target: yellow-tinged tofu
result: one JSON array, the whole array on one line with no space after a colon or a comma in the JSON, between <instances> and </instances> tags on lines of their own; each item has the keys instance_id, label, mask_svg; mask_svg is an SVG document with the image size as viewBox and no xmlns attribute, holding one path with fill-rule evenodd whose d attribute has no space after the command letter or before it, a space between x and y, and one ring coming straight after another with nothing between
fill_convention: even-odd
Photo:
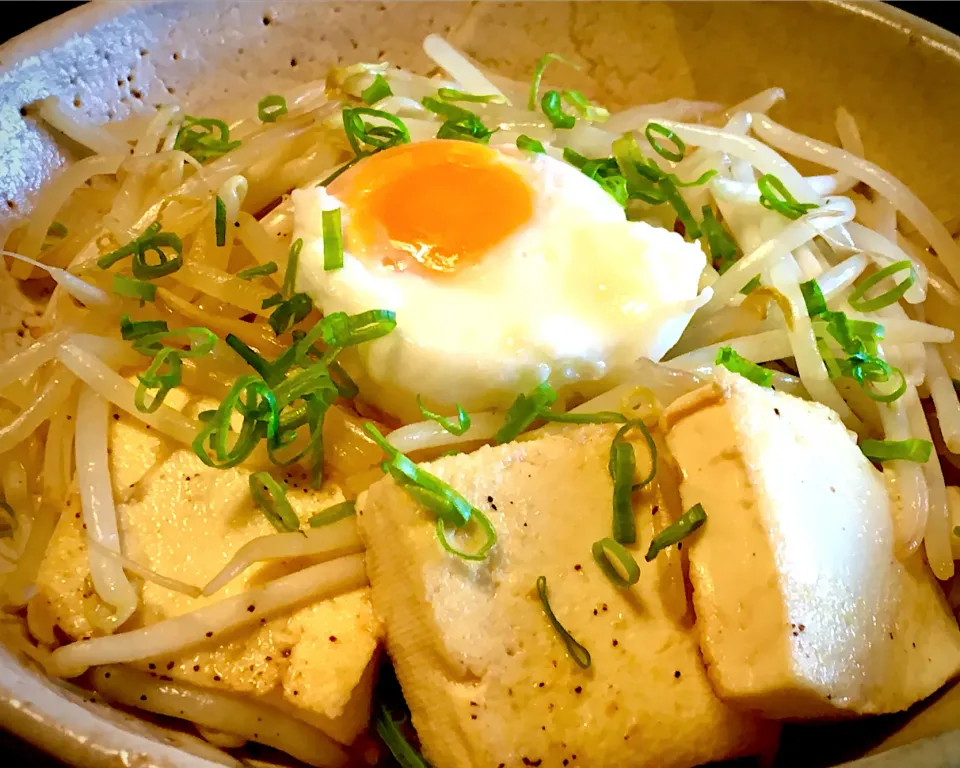
<instances>
[{"instance_id":1,"label":"yellow-tinged tofu","mask_svg":"<svg viewBox=\"0 0 960 768\"><path fill-rule=\"evenodd\" d=\"M667 443L682 472L681 495L685 506L701 503L709 516L703 530L686 546L701 646L711 680L721 698L771 717L795 718L899 711L932 693L960 671L960 632L935 579L919 555L903 564L894 555L893 509L881 474L867 460L835 413L826 407L758 386L739 376L718 369L715 382L675 402L662 417Z\"/></svg>"},{"instance_id":2,"label":"yellow-tinged tofu","mask_svg":"<svg viewBox=\"0 0 960 768\"><path fill-rule=\"evenodd\" d=\"M774 735L775 727L729 707L715 696L705 675L695 637L690 630L679 557L669 552L652 564L642 564L640 582L626 592L615 587L592 560L591 544L611 533L612 487L607 464L615 426L593 426L447 458L425 465L488 515L499 537L485 562L470 562L444 552L437 540L434 518L389 478L378 481L359 499L361 532L367 542L367 561L376 611L386 626L387 644L428 761L444 768L584 765L593 768L687 766L758 752ZM638 558L671 505L666 491L650 488L635 494L639 542L633 549ZM550 603L561 623L592 653L592 667L578 668L545 616L535 586L540 575L547 577ZM649 468L649 452L641 437L636 445L638 476Z\"/></svg>"},{"instance_id":3,"label":"yellow-tinged tofu","mask_svg":"<svg viewBox=\"0 0 960 768\"><path fill-rule=\"evenodd\" d=\"M295 713L347 744L368 726L376 652L382 629L372 610L368 588L333 598L305 605L289 613L261 621L258 626L232 634L226 642L216 641L171 658L149 660L133 666L197 684L262 697ZM114 476L123 475L129 501L117 505L125 554L153 571L200 587L212 579L243 545L256 537L277 532L250 499L248 472L242 469L221 470L205 467L191 450L179 448L153 432L121 420L112 423L111 440ZM59 522L38 578L39 593L29 607L35 621L50 620L74 639L95 634L95 613L99 602L90 584L85 536L78 501L74 500ZM151 624L195 609L311 564L308 558L254 565L211 598L191 598L151 582L139 583L141 607L124 629ZM302 520L344 499L340 491L331 485L318 492L299 487L299 479L293 478L287 497ZM141 453L143 461L128 454Z\"/></svg>"}]
</instances>

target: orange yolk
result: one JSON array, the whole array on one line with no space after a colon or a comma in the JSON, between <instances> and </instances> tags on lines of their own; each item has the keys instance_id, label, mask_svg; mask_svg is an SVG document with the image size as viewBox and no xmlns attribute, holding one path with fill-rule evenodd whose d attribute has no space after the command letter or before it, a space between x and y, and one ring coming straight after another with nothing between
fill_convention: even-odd
<instances>
[{"instance_id":1,"label":"orange yolk","mask_svg":"<svg viewBox=\"0 0 960 768\"><path fill-rule=\"evenodd\" d=\"M433 140L394 147L366 158L331 184L328 191L342 201L349 214L349 228L345 230L349 249L362 258L380 257L383 263L399 270L416 269L427 275L450 274L482 260L488 250L512 234L531 218L533 207L532 191L524 179L504 162L498 152L482 145L453 140Z\"/></svg>"}]
</instances>

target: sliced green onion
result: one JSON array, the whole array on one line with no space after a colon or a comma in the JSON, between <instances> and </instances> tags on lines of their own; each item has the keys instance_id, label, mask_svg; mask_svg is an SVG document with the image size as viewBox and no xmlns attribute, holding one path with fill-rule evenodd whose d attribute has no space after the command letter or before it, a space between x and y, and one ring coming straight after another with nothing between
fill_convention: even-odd
<instances>
[{"instance_id":1,"label":"sliced green onion","mask_svg":"<svg viewBox=\"0 0 960 768\"><path fill-rule=\"evenodd\" d=\"M622 176L610 176L606 177L600 177L596 179L600 186L606 191L623 207L625 207L630 197L627 182Z\"/></svg>"},{"instance_id":2,"label":"sliced green onion","mask_svg":"<svg viewBox=\"0 0 960 768\"><path fill-rule=\"evenodd\" d=\"M544 95L541 101L541 108L554 128L561 129L569 129L573 128L576 122L575 116L568 114L563 111L562 99L560 94L555 90L549 90Z\"/></svg>"},{"instance_id":3,"label":"sliced green onion","mask_svg":"<svg viewBox=\"0 0 960 768\"><path fill-rule=\"evenodd\" d=\"M608 470L613 483L613 538L620 544L634 543L636 539L636 528L632 500L632 493L646 486L654 479L657 469L658 454L655 441L644 423L640 420L632 420L623 425L616 434L611 444L608 465ZM633 480L636 468L636 461L633 446L624 439L628 431L635 428L640 429L646 441L651 454L651 469L647 477L635 484Z\"/></svg>"},{"instance_id":4,"label":"sliced green onion","mask_svg":"<svg viewBox=\"0 0 960 768\"><path fill-rule=\"evenodd\" d=\"M759 178L758 185L760 192L760 202L763 207L777 212L790 219L796 220L809 211L818 207L815 203L801 203L797 201L778 178L772 174L765 174Z\"/></svg>"},{"instance_id":5,"label":"sliced green onion","mask_svg":"<svg viewBox=\"0 0 960 768\"><path fill-rule=\"evenodd\" d=\"M215 196L215 235L217 247L224 247L226 240L226 207L224 202L219 196Z\"/></svg>"},{"instance_id":6,"label":"sliced green onion","mask_svg":"<svg viewBox=\"0 0 960 768\"><path fill-rule=\"evenodd\" d=\"M264 435L273 441L279 429L279 411L274 393L259 376L248 375L240 378L235 382L212 418L206 422L191 445L203 463L214 468L225 469L237 466L251 454ZM244 417L238 434L231 431L231 422L235 411ZM235 434L235 440L231 443L230 436Z\"/></svg>"},{"instance_id":7,"label":"sliced green onion","mask_svg":"<svg viewBox=\"0 0 960 768\"><path fill-rule=\"evenodd\" d=\"M354 501L345 501L338 504L336 504L309 518L308 523L310 527L317 528L332 524L348 517L355 516L356 512Z\"/></svg>"},{"instance_id":8,"label":"sliced green onion","mask_svg":"<svg viewBox=\"0 0 960 768\"><path fill-rule=\"evenodd\" d=\"M343 268L344 260L341 226L341 212L339 207L334 209L322 211L322 220L324 267L325 272Z\"/></svg>"},{"instance_id":9,"label":"sliced green onion","mask_svg":"<svg viewBox=\"0 0 960 768\"><path fill-rule=\"evenodd\" d=\"M173 149L183 151L192 156L201 163L219 157L241 145L241 141L229 141L229 128L224 121L211 118L196 118L185 114L183 122L174 141Z\"/></svg>"},{"instance_id":10,"label":"sliced green onion","mask_svg":"<svg viewBox=\"0 0 960 768\"><path fill-rule=\"evenodd\" d=\"M168 393L174 388L180 385L182 378L182 363L180 353L176 350L164 347L154 358L151 364L143 374L138 375L139 384L135 394L134 402L138 411L145 413L154 413L163 403ZM146 399L149 390L158 390L149 404Z\"/></svg>"},{"instance_id":11,"label":"sliced green onion","mask_svg":"<svg viewBox=\"0 0 960 768\"><path fill-rule=\"evenodd\" d=\"M645 556L647 562L653 561L663 549L678 543L702 526L706 522L707 516L702 506L698 503L682 514L678 520L667 528L656 535L652 540Z\"/></svg>"},{"instance_id":12,"label":"sliced green onion","mask_svg":"<svg viewBox=\"0 0 960 768\"><path fill-rule=\"evenodd\" d=\"M629 420L622 414L618 412L606 411L587 413L561 413L553 411L541 411L538 416L548 422L579 424L623 423Z\"/></svg>"},{"instance_id":13,"label":"sliced green onion","mask_svg":"<svg viewBox=\"0 0 960 768\"><path fill-rule=\"evenodd\" d=\"M339 396L348 399L354 399L359 393L359 389L357 385L347 372L336 360L329 363L329 371L332 379L337 389Z\"/></svg>"},{"instance_id":14,"label":"sliced green onion","mask_svg":"<svg viewBox=\"0 0 960 768\"><path fill-rule=\"evenodd\" d=\"M487 143L493 132L484 125L480 117L471 111L447 102L440 101L431 97L425 97L422 101L423 106L432 112L446 118L437 134L437 138L464 140L482 143Z\"/></svg>"},{"instance_id":15,"label":"sliced green onion","mask_svg":"<svg viewBox=\"0 0 960 768\"><path fill-rule=\"evenodd\" d=\"M368 106L376 103L394 94L387 80L381 74L377 74L371 84L361 92L361 98Z\"/></svg>"},{"instance_id":16,"label":"sliced green onion","mask_svg":"<svg viewBox=\"0 0 960 768\"><path fill-rule=\"evenodd\" d=\"M286 496L286 491L269 473L261 471L252 474L249 479L250 491L255 503L265 516L280 533L298 531L300 526L298 518Z\"/></svg>"},{"instance_id":17,"label":"sliced green onion","mask_svg":"<svg viewBox=\"0 0 960 768\"><path fill-rule=\"evenodd\" d=\"M358 158L374 152L380 151L391 147L410 142L410 133L401 119L387 112L366 107L351 107L343 109L342 118L346 136L351 147ZM364 121L363 116L373 117L384 120L391 124L387 126L373 125Z\"/></svg>"},{"instance_id":18,"label":"sliced green onion","mask_svg":"<svg viewBox=\"0 0 960 768\"><path fill-rule=\"evenodd\" d=\"M157 285L132 278L119 274L114 274L113 279L113 293L118 296L137 299L142 302L155 300L157 291Z\"/></svg>"},{"instance_id":19,"label":"sliced green onion","mask_svg":"<svg viewBox=\"0 0 960 768\"><path fill-rule=\"evenodd\" d=\"M593 543L592 552L595 561L602 571L617 587L626 588L638 582L640 575L640 569L632 555L620 544L611 538L605 538ZM615 566L613 559L618 562Z\"/></svg>"},{"instance_id":20,"label":"sliced green onion","mask_svg":"<svg viewBox=\"0 0 960 768\"><path fill-rule=\"evenodd\" d=\"M548 53L539 60L536 66L529 93L528 100L528 110L535 111L537 103L539 89L543 74L546 68L551 62L556 61L561 62L579 71L579 66L560 55L555 53Z\"/></svg>"},{"instance_id":21,"label":"sliced green onion","mask_svg":"<svg viewBox=\"0 0 960 768\"><path fill-rule=\"evenodd\" d=\"M699 238L701 234L700 227L682 196L680 194L671 176L664 176L659 182L659 187L667 202L669 202L676 212L678 217L683 224L686 238L692 240Z\"/></svg>"},{"instance_id":22,"label":"sliced green onion","mask_svg":"<svg viewBox=\"0 0 960 768\"><path fill-rule=\"evenodd\" d=\"M675 174L667 174L678 188L687 188L701 186L710 181L719 172L715 169L710 169L701 174L698 178L692 181L685 182L680 180Z\"/></svg>"},{"instance_id":23,"label":"sliced green onion","mask_svg":"<svg viewBox=\"0 0 960 768\"><path fill-rule=\"evenodd\" d=\"M441 426L445 431L456 436L461 436L471 427L471 418L458 403L456 404L457 414L457 419L456 423L447 418L429 410L424 406L419 395L417 397L417 404L424 418L435 422Z\"/></svg>"},{"instance_id":24,"label":"sliced green onion","mask_svg":"<svg viewBox=\"0 0 960 768\"><path fill-rule=\"evenodd\" d=\"M955 526L953 529L953 534L958 537L960 537L960 526Z\"/></svg>"},{"instance_id":25,"label":"sliced green onion","mask_svg":"<svg viewBox=\"0 0 960 768\"><path fill-rule=\"evenodd\" d=\"M183 248L181 238L172 232L161 232L159 222L153 222L140 236L124 246L99 258L97 263L100 268L106 269L127 256L133 256L132 268L133 276L144 281L154 279L176 272L182 265L182 256ZM150 252L157 254L157 261L153 264L148 263L146 255ZM171 258L165 249L171 249L176 255Z\"/></svg>"},{"instance_id":26,"label":"sliced green onion","mask_svg":"<svg viewBox=\"0 0 960 768\"><path fill-rule=\"evenodd\" d=\"M908 260L903 260L891 264L865 279L849 296L848 302L854 310L862 312L873 312L891 305L898 301L914 283L916 279L916 273L912 263ZM881 281L903 270L909 270L908 276L893 288L872 299L866 298L866 293Z\"/></svg>"},{"instance_id":27,"label":"sliced green onion","mask_svg":"<svg viewBox=\"0 0 960 768\"><path fill-rule=\"evenodd\" d=\"M489 95L468 94L461 91L445 87L441 87L438 91L438 96L441 100L451 102L461 101L462 102L481 103L504 104L508 102L503 96L495 94Z\"/></svg>"},{"instance_id":28,"label":"sliced green onion","mask_svg":"<svg viewBox=\"0 0 960 768\"><path fill-rule=\"evenodd\" d=\"M909 439L897 441L886 440L864 439L860 445L862 453L869 459L877 461L902 460L925 463L930 459L933 445L930 440L920 439Z\"/></svg>"},{"instance_id":29,"label":"sliced green onion","mask_svg":"<svg viewBox=\"0 0 960 768\"><path fill-rule=\"evenodd\" d=\"M282 293L284 297L291 297L295 291L300 256L303 245L303 240L299 237L291 246L284 275L284 279L282 287Z\"/></svg>"},{"instance_id":30,"label":"sliced green onion","mask_svg":"<svg viewBox=\"0 0 960 768\"><path fill-rule=\"evenodd\" d=\"M376 309L363 312L353 316L340 312L329 313L318 325L322 328L322 339L328 347L348 347L375 340L387 334L396 327L396 316L393 311Z\"/></svg>"},{"instance_id":31,"label":"sliced green onion","mask_svg":"<svg viewBox=\"0 0 960 768\"><path fill-rule=\"evenodd\" d=\"M483 537L483 542L479 548L471 552L457 548L451 544L447 534L447 521L439 517L436 522L436 534L443 550L462 559L473 561L481 561L485 559L497 540L496 530L486 515L481 510L475 510L470 520L465 524L464 528L475 522Z\"/></svg>"},{"instance_id":32,"label":"sliced green onion","mask_svg":"<svg viewBox=\"0 0 960 768\"><path fill-rule=\"evenodd\" d=\"M122 340L135 341L156 334L168 332L168 326L166 322L161 320L133 322L129 316L125 314L121 317L120 326Z\"/></svg>"},{"instance_id":33,"label":"sliced green onion","mask_svg":"<svg viewBox=\"0 0 960 768\"><path fill-rule=\"evenodd\" d=\"M557 400L557 394L548 382L542 382L528 395L520 394L506 412L504 423L494 436L494 443L500 444L512 441L535 421L542 411L547 410Z\"/></svg>"},{"instance_id":34,"label":"sliced green onion","mask_svg":"<svg viewBox=\"0 0 960 768\"><path fill-rule=\"evenodd\" d=\"M714 364L723 366L732 372L740 375L752 382L764 387L772 387L773 372L754 363L741 356L732 347L720 347Z\"/></svg>"},{"instance_id":35,"label":"sliced green onion","mask_svg":"<svg viewBox=\"0 0 960 768\"><path fill-rule=\"evenodd\" d=\"M827 307L826 300L819 285L815 279L801 283L800 287L809 317L813 318L828 312Z\"/></svg>"},{"instance_id":36,"label":"sliced green onion","mask_svg":"<svg viewBox=\"0 0 960 768\"><path fill-rule=\"evenodd\" d=\"M840 374L853 378L863 389L866 394L876 401L886 403L893 402L901 397L906 391L907 386L905 377L900 369L889 365L886 361L861 349L846 359L835 362ZM885 384L900 379L895 388L886 392L878 388L876 384Z\"/></svg>"},{"instance_id":37,"label":"sliced green onion","mask_svg":"<svg viewBox=\"0 0 960 768\"><path fill-rule=\"evenodd\" d=\"M761 276L757 275L741 288L740 293L743 295L749 295L754 290L759 287L760 287L761 283L760 277Z\"/></svg>"},{"instance_id":38,"label":"sliced green onion","mask_svg":"<svg viewBox=\"0 0 960 768\"><path fill-rule=\"evenodd\" d=\"M371 422L367 422L362 427L385 452L389 459L382 464L383 470L391 475L400 487L417 502L434 513L437 518L436 532L442 547L448 552L464 559L473 560L483 560L497 542L496 532L488 518L448 484L420 467L390 444ZM468 552L454 548L450 543L446 531L447 523L461 529L471 521L475 520L485 539L476 551Z\"/></svg>"},{"instance_id":39,"label":"sliced green onion","mask_svg":"<svg viewBox=\"0 0 960 768\"><path fill-rule=\"evenodd\" d=\"M67 227L62 223L58 221L55 221L48 227L47 235L62 238L66 237L68 233Z\"/></svg>"},{"instance_id":40,"label":"sliced green onion","mask_svg":"<svg viewBox=\"0 0 960 768\"><path fill-rule=\"evenodd\" d=\"M683 160L686 148L685 144L675 132L658 123L652 122L645 127L645 135L655 152L664 158L676 162ZM673 150L666 148L659 142L658 136L663 137L672 143L675 149Z\"/></svg>"},{"instance_id":41,"label":"sliced green onion","mask_svg":"<svg viewBox=\"0 0 960 768\"><path fill-rule=\"evenodd\" d=\"M820 318L826 321L826 331L838 342L846 354L853 355L859 353L864 353L870 356L876 356L878 348L876 343L884 338L885 331L883 325L870 321L856 320L848 318L843 312L824 311L820 314Z\"/></svg>"},{"instance_id":42,"label":"sliced green onion","mask_svg":"<svg viewBox=\"0 0 960 768\"><path fill-rule=\"evenodd\" d=\"M401 768L430 768L425 761L413 746L407 741L399 727L383 704L377 706L376 719L376 729L379 736Z\"/></svg>"},{"instance_id":43,"label":"sliced green onion","mask_svg":"<svg viewBox=\"0 0 960 768\"><path fill-rule=\"evenodd\" d=\"M162 331L146 334L140 334L135 338L133 346L136 351L144 355L151 356L156 355L164 349L174 349L182 358L196 358L204 356L213 351L218 337L211 330L201 327L189 327L171 331ZM164 342L173 341L181 338L179 345L169 346Z\"/></svg>"},{"instance_id":44,"label":"sliced green onion","mask_svg":"<svg viewBox=\"0 0 960 768\"><path fill-rule=\"evenodd\" d=\"M537 578L536 586L543 610L549 622L560 636L574 662L583 669L589 669L592 662L590 652L572 636L559 621L549 603L546 577L542 575Z\"/></svg>"},{"instance_id":45,"label":"sliced green onion","mask_svg":"<svg viewBox=\"0 0 960 768\"><path fill-rule=\"evenodd\" d=\"M608 110L591 102L585 97L583 93L577 90L564 90L562 95L564 100L573 106L582 118L595 122L602 122L608 119L610 115Z\"/></svg>"},{"instance_id":46,"label":"sliced green onion","mask_svg":"<svg viewBox=\"0 0 960 768\"><path fill-rule=\"evenodd\" d=\"M278 271L278 266L275 262L271 261L264 264L248 268L236 273L236 277L247 280L250 280L258 277L271 275Z\"/></svg>"},{"instance_id":47,"label":"sliced green onion","mask_svg":"<svg viewBox=\"0 0 960 768\"><path fill-rule=\"evenodd\" d=\"M656 191L654 184L664 177L663 171L653 163L647 161L639 147L633 134L628 132L614 141L612 145L613 157L619 170L631 188L643 191L647 196L655 195Z\"/></svg>"},{"instance_id":48,"label":"sliced green onion","mask_svg":"<svg viewBox=\"0 0 960 768\"><path fill-rule=\"evenodd\" d=\"M271 94L261 98L257 105L258 113L258 117L261 122L268 123L274 122L280 117L287 114L288 110L286 100L282 95L276 94Z\"/></svg>"},{"instance_id":49,"label":"sliced green onion","mask_svg":"<svg viewBox=\"0 0 960 768\"><path fill-rule=\"evenodd\" d=\"M524 134L521 134L516 141L516 145L520 150L538 153L545 153L544 145L539 141Z\"/></svg>"},{"instance_id":50,"label":"sliced green onion","mask_svg":"<svg viewBox=\"0 0 960 768\"><path fill-rule=\"evenodd\" d=\"M735 262L738 250L736 243L723 226L717 219L711 206L705 204L701 210L703 218L701 225L702 231L707 240L708 247L710 251L712 265L722 274Z\"/></svg>"},{"instance_id":51,"label":"sliced green onion","mask_svg":"<svg viewBox=\"0 0 960 768\"><path fill-rule=\"evenodd\" d=\"M279 303L269 318L268 322L277 336L286 332L306 318L313 311L313 303L311 297L305 293L295 293L289 298Z\"/></svg>"}]
</instances>

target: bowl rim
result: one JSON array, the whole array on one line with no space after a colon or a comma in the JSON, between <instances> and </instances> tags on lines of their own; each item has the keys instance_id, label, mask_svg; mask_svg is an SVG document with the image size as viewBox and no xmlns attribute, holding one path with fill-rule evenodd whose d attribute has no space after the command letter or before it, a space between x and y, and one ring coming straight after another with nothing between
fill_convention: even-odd
<instances>
[{"instance_id":1,"label":"bowl rim","mask_svg":"<svg viewBox=\"0 0 960 768\"><path fill-rule=\"evenodd\" d=\"M77 766L93 768L112 768L134 764L143 768L168 768L174 765L184 766L183 757L161 756L157 751L179 750L100 717L94 710L86 710L92 718L99 721L97 734L85 733L53 719L49 710L21 697L15 689L22 682L8 677L0 671L0 728L56 758ZM39 55L74 36L85 33L98 25L118 18L130 11L165 3L170 0L148 0L144 2L129 0L93 0L42 22L0 45L0 82L27 58ZM887 27L914 40L917 44L949 57L960 70L960 36L910 12L878 0L814 0L820 3ZM892 751L844 764L844 768L900 764L897 754L926 743L932 747L930 757L943 756L936 748L946 741L960 745L960 729L925 738ZM217 765L191 754L190 765L195 767ZM45 693L60 698L60 694L45 688ZM33 669L24 668L24 674L33 675ZM149 743L150 753L139 751ZM86 709L76 702L70 706ZM357 2L361 0L340 0L344 2ZM889 756L889 762L879 759Z\"/></svg>"}]
</instances>

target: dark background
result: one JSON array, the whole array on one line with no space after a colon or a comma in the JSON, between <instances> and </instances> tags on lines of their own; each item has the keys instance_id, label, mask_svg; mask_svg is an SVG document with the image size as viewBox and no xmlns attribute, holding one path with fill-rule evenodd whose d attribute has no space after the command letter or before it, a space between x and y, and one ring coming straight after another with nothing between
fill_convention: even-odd
<instances>
[{"instance_id":1,"label":"dark background","mask_svg":"<svg viewBox=\"0 0 960 768\"><path fill-rule=\"evenodd\" d=\"M41 1L34 0L30 2L18 1L1 3L4 17L0 37L1 43L44 21L82 4L77 2ZM931 1L915 0L911 2L895 2L891 4L939 25L960 35L960 2L945 0ZM46 757L15 740L0 729L0 760L6 765L28 765L32 768L67 768L64 764Z\"/></svg>"}]
</instances>

